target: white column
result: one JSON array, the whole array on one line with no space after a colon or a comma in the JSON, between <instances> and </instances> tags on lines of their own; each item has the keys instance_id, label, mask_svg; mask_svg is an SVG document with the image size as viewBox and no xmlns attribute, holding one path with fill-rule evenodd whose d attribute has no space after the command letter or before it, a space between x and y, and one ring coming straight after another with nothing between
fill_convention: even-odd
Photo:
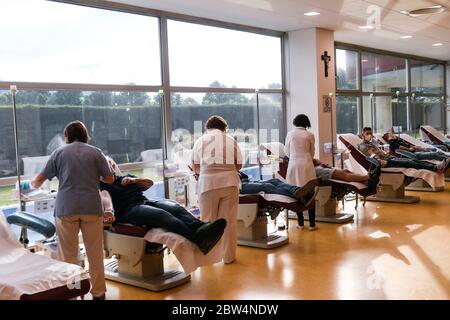
<instances>
[{"instance_id":1,"label":"white column","mask_svg":"<svg viewBox=\"0 0 450 320\"><path fill-rule=\"evenodd\" d=\"M327 163L331 163L331 155L324 153L324 144L333 142L336 146L336 121L335 98L334 35L333 31L317 28L313 28L289 32L286 41L286 86L287 108L287 126L288 130L292 129L292 120L297 114L304 113L309 117L312 125L311 131L315 134L316 140L316 157ZM333 99L332 112L324 112L323 107L323 97L330 93L333 93ZM329 62L328 77L323 74L325 73L324 62L320 59L326 50L332 61Z\"/></svg>"}]
</instances>

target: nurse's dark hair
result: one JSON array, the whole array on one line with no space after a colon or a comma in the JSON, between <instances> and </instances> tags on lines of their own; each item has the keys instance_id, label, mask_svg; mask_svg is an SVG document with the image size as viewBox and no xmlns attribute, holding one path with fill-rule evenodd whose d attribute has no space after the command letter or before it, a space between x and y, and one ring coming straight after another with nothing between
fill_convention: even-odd
<instances>
[{"instance_id":1,"label":"nurse's dark hair","mask_svg":"<svg viewBox=\"0 0 450 320\"><path fill-rule=\"evenodd\" d=\"M206 129L216 129L220 130L224 132L228 128L228 124L224 118L220 116L216 115L213 115L206 121L205 126Z\"/></svg>"},{"instance_id":2,"label":"nurse's dark hair","mask_svg":"<svg viewBox=\"0 0 450 320\"><path fill-rule=\"evenodd\" d=\"M76 120L78 121L73 121L67 124L64 130L64 136L66 139L67 143L71 143L75 141L87 143L90 137L87 129L83 122Z\"/></svg>"},{"instance_id":3,"label":"nurse's dark hair","mask_svg":"<svg viewBox=\"0 0 450 320\"><path fill-rule=\"evenodd\" d=\"M370 131L372 131L372 128L370 127L364 127L362 132L364 133Z\"/></svg>"},{"instance_id":4,"label":"nurse's dark hair","mask_svg":"<svg viewBox=\"0 0 450 320\"><path fill-rule=\"evenodd\" d=\"M293 125L296 127L311 128L311 124L309 118L304 114L300 114L296 116L293 121Z\"/></svg>"}]
</instances>

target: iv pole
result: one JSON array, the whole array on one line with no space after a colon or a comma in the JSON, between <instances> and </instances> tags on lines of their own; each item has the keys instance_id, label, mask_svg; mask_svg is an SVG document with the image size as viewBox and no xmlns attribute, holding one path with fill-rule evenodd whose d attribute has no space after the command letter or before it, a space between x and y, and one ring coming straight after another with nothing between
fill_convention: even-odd
<instances>
[{"instance_id":1,"label":"iv pole","mask_svg":"<svg viewBox=\"0 0 450 320\"><path fill-rule=\"evenodd\" d=\"M260 153L260 120L259 91L258 89L255 90L256 96L256 134L257 152L257 156L259 168L260 177L261 181L263 178L262 171L262 167L260 159L261 154Z\"/></svg>"},{"instance_id":2,"label":"iv pole","mask_svg":"<svg viewBox=\"0 0 450 320\"><path fill-rule=\"evenodd\" d=\"M398 129L400 129L400 125L399 106L399 96L400 92L398 91L396 91L396 106L397 126L394 126L396 130L393 130L398 132L397 133L397 135L400 136L401 130ZM394 132L395 135L396 132Z\"/></svg>"},{"instance_id":3,"label":"iv pole","mask_svg":"<svg viewBox=\"0 0 450 320\"><path fill-rule=\"evenodd\" d=\"M165 93L163 89L160 89L158 93L160 97L160 103L161 125L161 137L162 159L162 165L163 169L162 170L163 174L164 188L165 198L169 199L169 182L167 178L166 177L166 170L167 148L167 139L165 130L164 126L166 117L164 105Z\"/></svg>"},{"instance_id":4,"label":"iv pole","mask_svg":"<svg viewBox=\"0 0 450 320\"><path fill-rule=\"evenodd\" d=\"M370 94L371 108L371 126L373 131L375 132L376 128L375 130L375 113L374 115L375 111L373 97L374 99L374 97L373 93Z\"/></svg>"},{"instance_id":5,"label":"iv pole","mask_svg":"<svg viewBox=\"0 0 450 320\"><path fill-rule=\"evenodd\" d=\"M14 130L15 148L16 170L18 183L19 199L19 206L21 211L25 211L26 207L25 203L22 199L22 189L21 180L20 165L19 148L18 125L17 118L16 95L17 91L18 91L16 86L11 84L10 88L10 92L12 97L13 107L13 120Z\"/></svg>"},{"instance_id":6,"label":"iv pole","mask_svg":"<svg viewBox=\"0 0 450 320\"><path fill-rule=\"evenodd\" d=\"M415 111L416 110L415 103L415 96L416 94L414 92L411 94L410 101L411 110L410 115L411 113L410 127L408 131L408 132L410 135L414 135L414 131L415 129L414 127L416 122Z\"/></svg>"},{"instance_id":7,"label":"iv pole","mask_svg":"<svg viewBox=\"0 0 450 320\"><path fill-rule=\"evenodd\" d=\"M443 118L445 125L446 123L446 121L444 120L446 116L447 112L447 105L444 94L441 98L443 108L445 116L444 119ZM446 124L444 127L444 133L446 137L447 135L447 126Z\"/></svg>"},{"instance_id":8,"label":"iv pole","mask_svg":"<svg viewBox=\"0 0 450 320\"><path fill-rule=\"evenodd\" d=\"M334 135L334 130L333 121L334 123L333 114L333 102L332 100L333 94L331 91L328 95L330 99L330 103L331 121L330 125L331 131L331 145L332 163L333 168L335 165L335 152Z\"/></svg>"}]
</instances>

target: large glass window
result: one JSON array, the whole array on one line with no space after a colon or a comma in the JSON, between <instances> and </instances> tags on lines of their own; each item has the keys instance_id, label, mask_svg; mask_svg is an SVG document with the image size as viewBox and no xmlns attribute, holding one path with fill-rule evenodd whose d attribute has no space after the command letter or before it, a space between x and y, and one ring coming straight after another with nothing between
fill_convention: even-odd
<instances>
[{"instance_id":1,"label":"large glass window","mask_svg":"<svg viewBox=\"0 0 450 320\"><path fill-rule=\"evenodd\" d=\"M125 164L130 173L140 176L146 175L156 181L161 181L158 165L162 158L161 145L161 126L160 107L156 93L134 92L106 92L102 91L88 92L61 90L57 91L37 90L22 90L17 93L17 112L19 135L19 153L21 160L21 174L27 178L31 178L42 170L50 154L59 147L64 145L63 132L64 127L69 121L80 120L84 122L88 128L91 138L89 143L98 147L120 164ZM16 175L14 142L7 139L13 139L12 110L11 104L0 106L1 120L9 124L0 127L0 136L8 138L1 141L5 144L0 165L1 174L5 177ZM4 91L0 95L0 104L9 99L9 92ZM9 201L3 196L4 203Z\"/></svg>"},{"instance_id":2,"label":"large glass window","mask_svg":"<svg viewBox=\"0 0 450 320\"><path fill-rule=\"evenodd\" d=\"M182 168L175 164L172 151L189 150L197 137L195 133L202 133L205 120L212 114L224 115L230 126L230 132L240 144L246 160L245 168L252 177L259 177L256 155L258 148L257 142L276 141L284 138L284 124L281 38L253 33L174 21L149 16L41 0L0 0L0 28L5 31L0 48L0 88L7 89L10 83L18 82L17 107L19 137L20 173L16 172L12 109L9 90L0 91L0 148L0 207L18 202L10 196L19 173L27 180L40 172L52 152L64 143L62 135L64 126L72 120L83 120L91 134L90 144L97 146L119 163L123 172L151 178L156 184L145 193L151 198L168 196L180 200L178 189L183 189ZM169 109L171 117L161 114L161 96L155 92L160 90L162 83L168 83L171 88L165 88L170 97L163 110ZM170 117L173 129L172 141L167 141L168 160L163 157L162 142ZM200 90L194 87L220 88L220 92L186 93L181 92ZM163 81L161 61L169 61L169 75ZM160 44L169 42L168 56L160 57ZM167 22L168 38L160 39L160 25L164 28ZM59 182L55 181L49 186L57 191ZM259 89L259 105L255 92Z\"/></svg>"},{"instance_id":3,"label":"large glass window","mask_svg":"<svg viewBox=\"0 0 450 320\"><path fill-rule=\"evenodd\" d=\"M19 153L23 158L30 158L48 155L57 148L64 144L62 134L65 125L69 122L75 120L82 120L86 125L90 133L90 139L89 143L100 148L118 163L135 163L145 160L144 152L151 150L161 150L161 139L160 104L155 99L157 93L133 92L107 92L103 91L87 92L62 90L56 91L24 91L18 92L17 99L18 104ZM156 174L151 174L152 178L156 178ZM33 174L38 172L29 172Z\"/></svg>"},{"instance_id":4,"label":"large glass window","mask_svg":"<svg viewBox=\"0 0 450 320\"><path fill-rule=\"evenodd\" d=\"M359 130L359 97L353 96L336 96L336 116L337 130L337 134L352 133L358 134Z\"/></svg>"},{"instance_id":5,"label":"large glass window","mask_svg":"<svg viewBox=\"0 0 450 320\"><path fill-rule=\"evenodd\" d=\"M0 0L0 29L4 31L2 35L2 44L0 48L0 81L55 82L76 83L157 85L161 83L160 70L158 18L137 15L41 0L22 0L18 1Z\"/></svg>"},{"instance_id":6,"label":"large glass window","mask_svg":"<svg viewBox=\"0 0 450 320\"><path fill-rule=\"evenodd\" d=\"M276 88L281 88L281 38L250 33L169 20L168 27L170 73L171 85L176 86L205 87Z\"/></svg>"},{"instance_id":7,"label":"large glass window","mask_svg":"<svg viewBox=\"0 0 450 320\"><path fill-rule=\"evenodd\" d=\"M0 142L0 207L18 202L11 198L12 185L17 181L13 179L8 179L16 174L15 150L14 141L13 116L11 105L11 97L9 91L4 90L0 90L0 135L1 137Z\"/></svg>"},{"instance_id":8,"label":"large glass window","mask_svg":"<svg viewBox=\"0 0 450 320\"><path fill-rule=\"evenodd\" d=\"M111 157L121 166L124 173L152 178L156 185L147 191L149 195L164 196L162 168L160 105L156 93L134 92L123 92L51 90L20 90L17 94L17 116L19 135L19 143L20 173L23 179L31 179L37 174L41 172L53 151L64 145L63 130L67 123L74 120L82 120L86 125L90 134L90 144L100 148L107 155ZM2 150L2 161L0 161L0 168L4 178L0 178L0 207L19 203L13 195L16 179L10 176L16 176L14 140L12 121L12 107L8 100L9 91L0 93L0 103L1 121L7 121L8 125L0 126L0 136L7 137L0 143L7 143ZM58 181L54 179L46 186L53 190L58 190ZM53 221L52 210L38 214L43 217ZM13 207L3 207L2 212L7 215L17 209ZM42 237L37 234L30 232L31 242ZM29 201L26 207L28 211L33 212L35 207ZM13 227L14 232L19 233L19 227Z\"/></svg>"},{"instance_id":9,"label":"large glass window","mask_svg":"<svg viewBox=\"0 0 450 320\"><path fill-rule=\"evenodd\" d=\"M229 133L234 136L239 143L246 160L246 165L255 165L257 160L253 158L257 150L257 119L259 111L259 143L265 143L279 140L284 138L284 121L282 107L282 94L259 94L259 110L257 108L256 94L226 93L208 92L210 93L172 93L172 126L173 130L172 141L180 148L190 149L197 138L203 133L206 120L213 115L220 115L229 123Z\"/></svg>"},{"instance_id":10,"label":"large glass window","mask_svg":"<svg viewBox=\"0 0 450 320\"><path fill-rule=\"evenodd\" d=\"M373 97L367 96L363 96L363 125L365 126L372 127L375 133L384 133L393 128L394 127L398 128L399 131L404 132L408 129L407 124L407 101L406 97L402 97L378 96Z\"/></svg>"},{"instance_id":11,"label":"large glass window","mask_svg":"<svg viewBox=\"0 0 450 320\"><path fill-rule=\"evenodd\" d=\"M337 127L338 133L354 131L358 123L375 128L375 132L382 133L391 128L416 135L420 125L429 124L441 130L446 130L446 123L444 98L446 94L445 81L445 64L416 59L372 52L368 49L344 48L336 48L336 65L337 75L336 79L337 97L336 103L337 115ZM358 80L351 81L347 79L361 79L361 88L357 86ZM358 101L362 101L362 109L357 106ZM358 72L359 62L361 66L361 76ZM355 90L350 97L348 90Z\"/></svg>"},{"instance_id":12,"label":"large glass window","mask_svg":"<svg viewBox=\"0 0 450 320\"><path fill-rule=\"evenodd\" d=\"M383 55L367 52L361 52L362 74L362 90L365 92L390 92L394 93L399 90L402 93L407 91L406 59L392 56Z\"/></svg>"},{"instance_id":13,"label":"large glass window","mask_svg":"<svg viewBox=\"0 0 450 320\"><path fill-rule=\"evenodd\" d=\"M388 130L391 129L393 124L392 119L392 110L390 102L391 97L369 97L365 96L363 99L364 117L363 122L365 127L366 126L372 127L375 133L384 133Z\"/></svg>"},{"instance_id":14,"label":"large glass window","mask_svg":"<svg viewBox=\"0 0 450 320\"><path fill-rule=\"evenodd\" d=\"M220 115L228 122L230 131L236 138L240 142L243 149L247 150L251 147L255 148L256 138L256 103L254 94L224 93L209 92L207 93L173 93L171 98L172 102L172 126L173 132L172 137L172 141L180 147L190 149L197 138L203 133L206 120L213 115Z\"/></svg>"},{"instance_id":15,"label":"large glass window","mask_svg":"<svg viewBox=\"0 0 450 320\"><path fill-rule=\"evenodd\" d=\"M282 94L269 94L259 94L259 117L260 139L261 143L270 142L283 142L285 137L285 123L283 109L282 98Z\"/></svg>"},{"instance_id":16,"label":"large glass window","mask_svg":"<svg viewBox=\"0 0 450 320\"><path fill-rule=\"evenodd\" d=\"M395 132L408 132L408 119L409 115L408 114L407 97L402 96L398 97L391 98L392 114L392 125Z\"/></svg>"},{"instance_id":17,"label":"large glass window","mask_svg":"<svg viewBox=\"0 0 450 320\"><path fill-rule=\"evenodd\" d=\"M207 93L173 93L171 98L172 104L172 141L173 145L172 160L178 169L185 170L190 170L186 165L190 165L191 151L194 142L204 133L206 120L213 115L221 115L228 123L229 127L228 134L232 135L238 142L243 155L244 167L246 171L252 178L259 178L259 169L257 165L257 154L258 150L256 113L256 95L252 94L209 92ZM273 97L267 97L267 100L261 108L261 114L264 114L262 122L268 125L278 125L275 113L272 120L267 120L267 113L276 109L276 101L268 100ZM176 191L176 199L181 203L185 203L186 192L182 188Z\"/></svg>"},{"instance_id":18,"label":"large glass window","mask_svg":"<svg viewBox=\"0 0 450 320\"><path fill-rule=\"evenodd\" d=\"M358 58L358 52L348 50L340 49L336 49L336 73L337 77L336 84L338 90L356 90L359 88L358 81L358 65L359 61Z\"/></svg>"},{"instance_id":19,"label":"large glass window","mask_svg":"<svg viewBox=\"0 0 450 320\"><path fill-rule=\"evenodd\" d=\"M445 91L444 79L445 75L445 70L444 65L440 64L436 64L423 61L412 60L410 61L411 71L411 91L418 93L439 94L443 94Z\"/></svg>"},{"instance_id":20,"label":"large glass window","mask_svg":"<svg viewBox=\"0 0 450 320\"><path fill-rule=\"evenodd\" d=\"M414 133L418 132L421 125L429 125L439 130L440 129L445 130L445 122L443 116L443 112L446 108L442 97L427 97L419 96L411 99L411 105L412 129Z\"/></svg>"}]
</instances>

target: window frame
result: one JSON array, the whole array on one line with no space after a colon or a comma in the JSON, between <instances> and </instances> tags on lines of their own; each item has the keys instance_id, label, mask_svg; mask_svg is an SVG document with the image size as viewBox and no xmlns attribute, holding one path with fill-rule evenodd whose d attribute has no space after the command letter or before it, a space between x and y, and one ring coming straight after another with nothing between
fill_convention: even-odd
<instances>
[{"instance_id":1,"label":"window frame","mask_svg":"<svg viewBox=\"0 0 450 320\"><path fill-rule=\"evenodd\" d=\"M85 91L116 91L139 92L158 92L163 89L164 94L161 106L164 120L162 126L164 131L163 142L166 147L163 157L167 161L172 146L170 142L172 133L171 100L164 97L170 97L172 92L183 93L208 92L235 93L254 93L271 93L282 94L282 105L283 119L286 124L286 92L285 47L286 33L279 31L226 22L222 21L163 11L131 5L100 0L46 0L69 5L76 5L99 9L153 17L158 18L160 61L161 85L123 85L78 83L36 82L0 81L0 90L9 90L11 85L16 85L19 90L52 90ZM170 73L168 43L168 32L167 25L168 19L208 26L216 27L274 37L280 39L281 59L281 89L242 88L221 88L178 86L171 86L170 79ZM11 181L16 177L0 178L0 186ZM287 132L287 126L284 125L280 134L285 136Z\"/></svg>"},{"instance_id":2,"label":"window frame","mask_svg":"<svg viewBox=\"0 0 450 320\"><path fill-rule=\"evenodd\" d=\"M360 125L362 129L364 120L362 111L363 105L363 97L372 96L375 98L379 96L394 97L397 95L387 92L371 92L363 91L362 86L362 62L361 60L362 52L366 52L402 58L406 60L406 92L401 92L398 96L399 98L406 97L407 107L407 132L412 134L412 128L411 105L412 98L415 96L419 96L416 92L412 92L411 87L411 60L422 61L435 64L439 64L444 66L444 92L441 94L426 93L420 94L421 97L437 97L443 99L443 106L447 105L447 81L446 62L440 60L395 52L377 49L340 42L335 42L335 50L340 49L344 50L357 51L359 62L358 76L359 86L358 90L338 90L336 84L336 96L357 96L360 100L360 107L359 109L360 115L358 115ZM441 111L442 113L442 128L436 128L447 132L447 122L446 109L444 106Z\"/></svg>"},{"instance_id":3,"label":"window frame","mask_svg":"<svg viewBox=\"0 0 450 320\"><path fill-rule=\"evenodd\" d=\"M357 104L357 129L360 133L364 125L363 124L363 103L362 96L357 95L353 94L346 94L342 93L338 95L336 95L336 107L337 105L337 97L352 97L356 98ZM338 133L336 132L337 136L338 135L343 133ZM337 115L337 110L336 113ZM336 127L337 129L337 124Z\"/></svg>"},{"instance_id":4,"label":"window frame","mask_svg":"<svg viewBox=\"0 0 450 320\"><path fill-rule=\"evenodd\" d=\"M357 88L355 89L338 89L337 82L337 70L337 60L335 64L336 85L336 92L342 93L343 95L346 93L350 93L361 92L362 88L361 89L362 85L361 72L362 68L361 63L361 51L359 50L354 49L350 49L342 47L335 46L335 51L334 49L335 58L337 55L336 51L339 50L344 50L354 52L357 54L357 68L356 72L357 72L356 78L357 82Z\"/></svg>"}]
</instances>

